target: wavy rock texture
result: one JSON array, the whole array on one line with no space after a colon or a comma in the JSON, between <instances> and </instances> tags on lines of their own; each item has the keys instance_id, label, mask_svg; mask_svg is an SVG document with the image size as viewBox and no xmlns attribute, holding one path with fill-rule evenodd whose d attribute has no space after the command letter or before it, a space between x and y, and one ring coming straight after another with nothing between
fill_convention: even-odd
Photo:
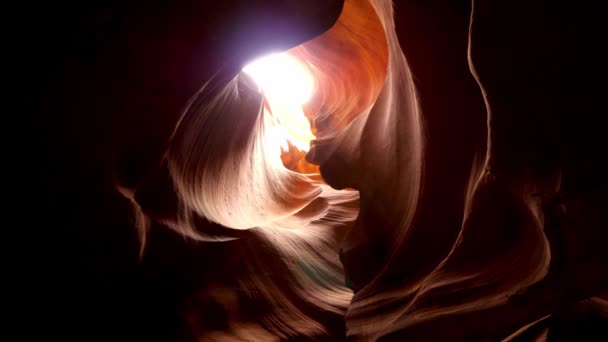
<instances>
[{"instance_id":1,"label":"wavy rock texture","mask_svg":"<svg viewBox=\"0 0 608 342\"><path fill-rule=\"evenodd\" d=\"M438 177L432 160L442 153L433 146L434 124L425 122L423 96L418 96L411 70L396 33L392 1L381 0L347 0L335 25L323 34L286 52L308 64L317 82L315 96L304 109L316 135L305 161L302 152L282 153L271 137L274 121L248 76L222 69L193 97L170 139L161 169L133 192L123 191L137 204L143 243L150 221L159 223L195 240L221 243L238 256L231 260L217 260L227 270L222 279L205 282L186 310L187 319L198 340L275 340L302 337L314 339L350 337L357 340L489 340L512 339L522 334L545 336L542 325L559 304L597 295L606 285L606 274L595 277L605 265L605 215L597 205L606 194L559 199L565 171L559 160L538 160L546 148L533 135L535 121L517 126L508 117L519 109L504 99L495 69L484 69L497 51L479 30L496 28L491 21L493 12L484 0L472 5L469 47L470 78L477 82L479 96L485 103L486 116L466 117L476 129L475 144L460 156L467 161L452 178ZM562 243L565 235L567 241L595 241L581 267L572 265L572 256L581 252L581 247ZM432 182L451 182L455 186L445 190L443 203L424 192ZM522 132L518 154L506 151L514 132ZM219 306L224 315L213 324L208 312ZM161 195L166 199L160 205L149 199ZM420 247L435 244L423 252Z\"/></svg>"}]
</instances>

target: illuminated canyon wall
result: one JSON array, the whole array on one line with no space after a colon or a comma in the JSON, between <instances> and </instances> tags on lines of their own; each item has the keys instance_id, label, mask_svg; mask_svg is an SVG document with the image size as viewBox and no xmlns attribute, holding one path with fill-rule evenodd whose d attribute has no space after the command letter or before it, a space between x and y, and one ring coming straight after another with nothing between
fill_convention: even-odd
<instances>
[{"instance_id":1,"label":"illuminated canyon wall","mask_svg":"<svg viewBox=\"0 0 608 342\"><path fill-rule=\"evenodd\" d=\"M605 311L606 301L599 297L606 288L606 235L605 192L575 192L581 175L572 156L559 154L578 145L553 146L551 132L538 122L565 127L561 117L551 117L553 107L543 105L545 93L538 93L538 102L529 107L520 105L513 92L545 87L541 80L523 81L527 56L513 56L501 67L502 56L527 40L504 34L500 5L475 0L461 38L463 82L477 98L456 117L435 111L427 101L426 82L442 83L441 78L423 82L409 61L408 40L396 34L401 4L383 0L347 0L335 24L322 34L283 52L307 69L313 80L311 97L293 106L276 103L288 95L274 96L247 73L231 66L218 71L191 99L170 138L160 167L135 189L120 188L134 203L142 247L150 230L167 228L203 244L217 244L225 250L215 262L220 266L192 293L183 315L198 340L265 340L297 338L332 339L348 336L358 340L501 340L527 333L529 327L539 336L548 334L542 324L563 304L587 299ZM162 206L154 205L152 198L165 197ZM212 318L215 309L222 312L222 318ZM282 115L292 110L300 117Z\"/></svg>"}]
</instances>

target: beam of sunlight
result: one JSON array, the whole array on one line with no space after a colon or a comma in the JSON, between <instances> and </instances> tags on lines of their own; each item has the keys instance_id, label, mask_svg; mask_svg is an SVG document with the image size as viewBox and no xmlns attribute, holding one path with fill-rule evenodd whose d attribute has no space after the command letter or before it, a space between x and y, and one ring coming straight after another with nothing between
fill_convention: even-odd
<instances>
[{"instance_id":1,"label":"beam of sunlight","mask_svg":"<svg viewBox=\"0 0 608 342\"><path fill-rule=\"evenodd\" d=\"M269 132L285 152L288 148L288 141L300 151L308 151L310 147L310 142L316 138L312 133L310 123L304 113L302 106L310 100L314 92L315 84L312 74L306 65L284 52L271 54L260 58L247 65L241 70L253 78L266 100L267 105L265 109L269 111L276 126Z\"/></svg>"}]
</instances>

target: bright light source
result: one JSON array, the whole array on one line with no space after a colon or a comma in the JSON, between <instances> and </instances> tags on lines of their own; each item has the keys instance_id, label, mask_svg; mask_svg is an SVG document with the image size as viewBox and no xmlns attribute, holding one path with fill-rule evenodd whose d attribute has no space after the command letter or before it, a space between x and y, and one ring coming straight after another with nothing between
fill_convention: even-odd
<instances>
[{"instance_id":1,"label":"bright light source","mask_svg":"<svg viewBox=\"0 0 608 342\"><path fill-rule=\"evenodd\" d=\"M242 70L253 78L265 97L271 114L277 125L271 134L275 134L285 152L288 148L287 141L302 151L309 151L310 141L315 138L311 131L310 124L303 111L302 106L309 101L313 94L314 88L314 79L307 66L286 53L275 53L256 60L245 66Z\"/></svg>"}]
</instances>

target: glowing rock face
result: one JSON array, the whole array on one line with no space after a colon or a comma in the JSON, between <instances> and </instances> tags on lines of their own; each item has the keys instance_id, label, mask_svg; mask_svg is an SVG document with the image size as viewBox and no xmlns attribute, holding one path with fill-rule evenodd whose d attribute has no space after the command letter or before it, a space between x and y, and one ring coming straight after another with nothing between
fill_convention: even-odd
<instances>
[{"instance_id":1,"label":"glowing rock face","mask_svg":"<svg viewBox=\"0 0 608 342\"><path fill-rule=\"evenodd\" d=\"M241 78L201 91L178 125L165 158L177 203L175 217L152 218L185 235L203 241L225 241L238 234L240 239L226 246L242 257L231 268L225 267L224 274L230 274L232 284L219 284L203 289L207 297L236 313L235 302L266 304L267 311L244 323L237 313L226 319L228 328L219 338L214 330L193 327L200 340L228 338L230 334L249 340L254 333L261 337L255 339L332 336L348 335L356 340L375 340L383 336L390 340L479 340L527 325L536 314L547 315L555 298L526 294L532 306L512 306L507 299L545 278L553 255L544 225L545 209L539 198L552 198L554 190L546 190L546 197L538 196L539 185L554 181L521 179L496 180L508 173L489 170L489 159L501 161L505 156L487 147L487 128L500 133L501 126L487 127L485 115L475 116L479 144L458 153L464 171L439 177L422 165L445 158L439 142L432 149L424 150L421 112L412 74L399 44L393 20L392 2L387 0L347 0L337 25L322 35L287 52L257 59L242 70L256 82L259 89L238 86ZM311 149L307 158L323 168L323 177L306 172L291 172L278 162L277 152L289 150L290 144L298 149L298 156ZM316 142L310 149L310 141L315 139L302 105L314 118ZM215 227L232 228L224 237L204 223L213 222ZM346 331L332 331L332 319L346 325ZM454 141L466 132L454 129L450 136ZM434 137L434 124L428 124L429 137ZM357 191L337 191L352 184ZM575 276L561 276L555 279L581 279ZM258 89L264 96L263 111L261 105ZM355 293L346 287L345 274ZM423 177L429 192L421 187ZM481 321L485 324L461 324Z\"/></svg>"}]
</instances>

